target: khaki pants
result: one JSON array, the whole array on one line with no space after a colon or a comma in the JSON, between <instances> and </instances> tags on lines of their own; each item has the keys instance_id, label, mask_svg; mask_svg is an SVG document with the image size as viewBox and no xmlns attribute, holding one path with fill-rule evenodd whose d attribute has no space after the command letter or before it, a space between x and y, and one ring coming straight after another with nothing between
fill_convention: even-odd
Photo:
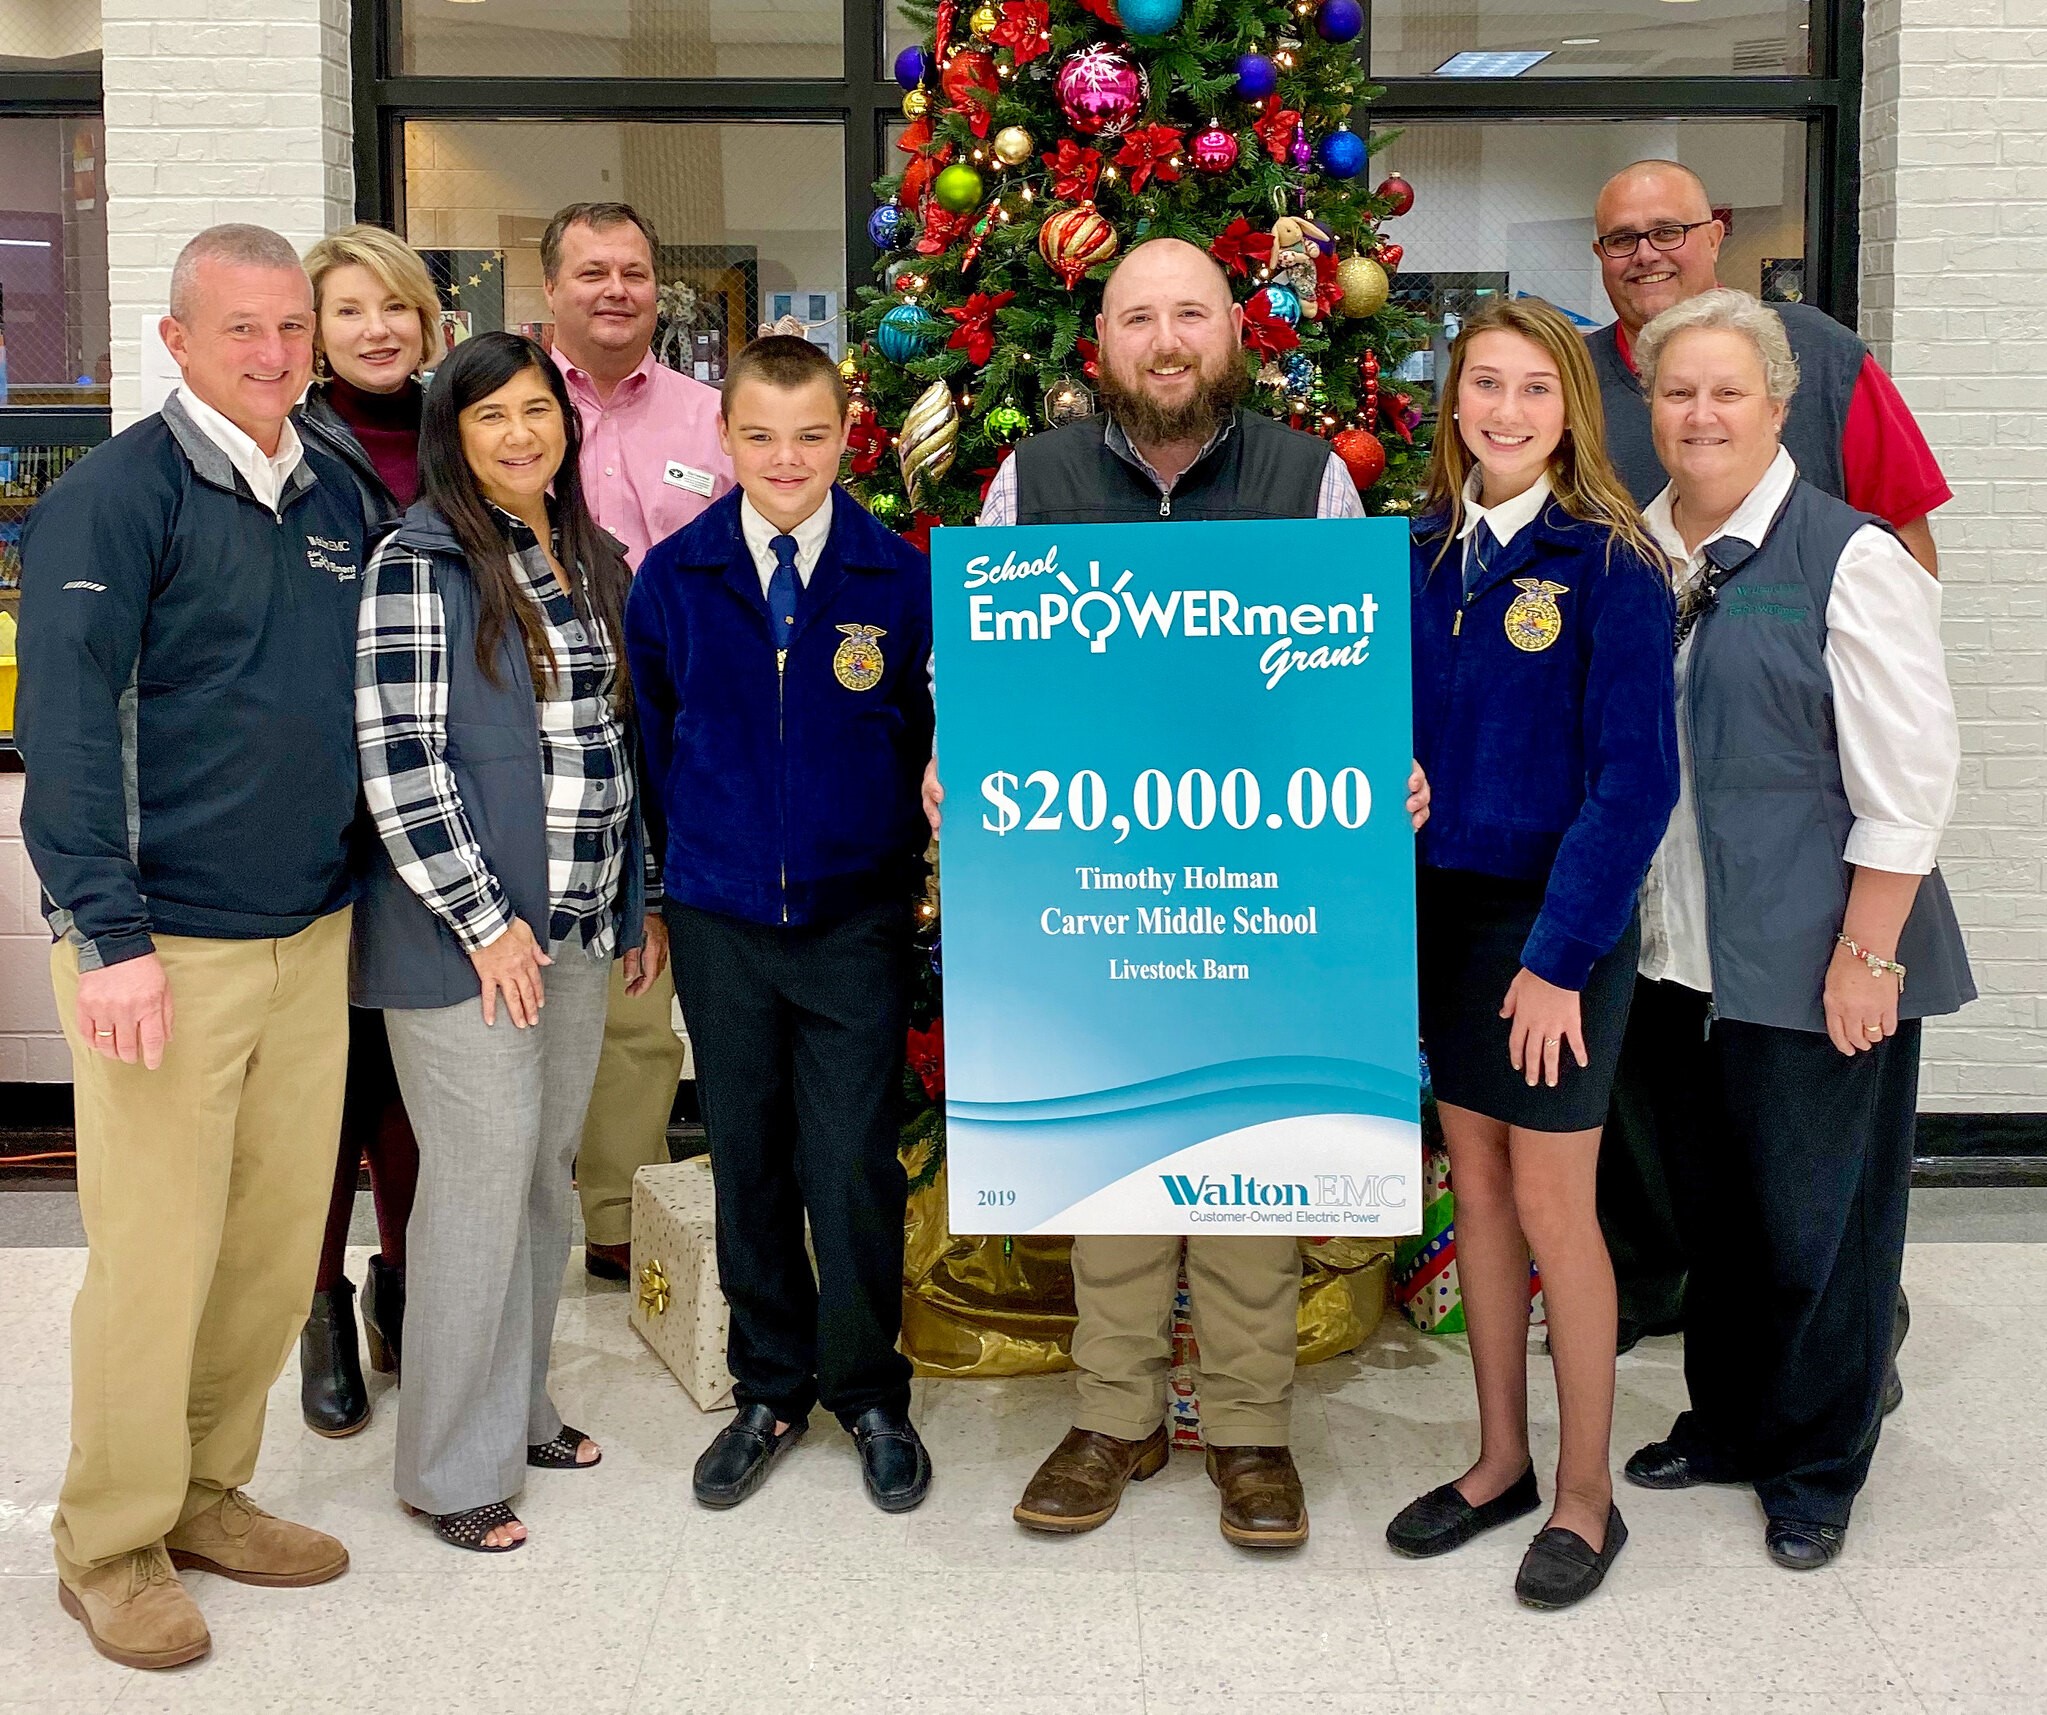
<instances>
[{"instance_id":1,"label":"khaki pants","mask_svg":"<svg viewBox=\"0 0 2047 1715\"><path fill-rule=\"evenodd\" d=\"M1289 1442L1291 1393L1296 1351L1300 1269L1297 1241L1291 1236L1217 1236L1196 1236L1185 1240L1193 1332L1199 1351L1198 1385L1202 1436L1213 1446L1284 1446ZM1073 1241L1072 1260L1078 1316L1071 1349L1079 1374L1075 1427L1130 1440L1146 1437L1165 1420L1170 1368L1170 1328L1181 1236L1081 1236Z\"/></svg>"},{"instance_id":2,"label":"khaki pants","mask_svg":"<svg viewBox=\"0 0 2047 1715\"><path fill-rule=\"evenodd\" d=\"M349 911L341 910L286 938L240 941L158 936L174 1009L172 1038L158 1070L103 1057L76 1034L76 949L60 941L52 951L53 989L73 1057L80 1208L90 1248L85 1278L72 1310L72 1451L52 1528L61 1564L76 1572L151 1543L255 1472L269 1389L281 1372L308 1312L332 1180L345 1081Z\"/></svg>"},{"instance_id":3,"label":"khaki pants","mask_svg":"<svg viewBox=\"0 0 2047 1715\"><path fill-rule=\"evenodd\" d=\"M671 1010L675 992L672 973L668 967L644 995L626 996L623 960L613 960L603 1048L581 1138L576 1174L587 1240L612 1245L629 1243L632 1179L639 1166L667 1161L667 1128L684 1060L684 1046L672 1029Z\"/></svg>"}]
</instances>

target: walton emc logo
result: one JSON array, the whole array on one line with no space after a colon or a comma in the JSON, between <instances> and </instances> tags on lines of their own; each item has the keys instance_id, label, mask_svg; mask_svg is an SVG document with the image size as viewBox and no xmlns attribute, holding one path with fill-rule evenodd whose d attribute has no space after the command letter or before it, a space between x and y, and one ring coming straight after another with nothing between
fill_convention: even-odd
<instances>
[{"instance_id":1,"label":"walton emc logo","mask_svg":"<svg viewBox=\"0 0 2047 1715\"><path fill-rule=\"evenodd\" d=\"M1100 561L1089 561L1085 587L1059 564L1056 543L1038 558L976 556L967 562L963 587L969 594L969 642L1001 645L1047 643L1069 634L1085 640L1089 654L1106 654L1112 638L1271 639L1255 660L1269 690L1291 672L1363 665L1367 660L1378 604L1368 592L1355 602L1283 604L1248 602L1228 588L1176 588L1162 592L1132 590L1136 575L1129 568L1106 578ZM1056 584L999 601L995 587L1042 578ZM1303 638L1349 638L1347 642L1303 644Z\"/></svg>"},{"instance_id":2,"label":"walton emc logo","mask_svg":"<svg viewBox=\"0 0 2047 1715\"><path fill-rule=\"evenodd\" d=\"M1348 1175L1322 1174L1313 1176L1313 1196L1308 1182L1262 1181L1251 1175L1233 1173L1225 1177L1166 1173L1158 1177L1175 1206L1246 1210L1373 1208L1402 1208L1408 1201L1408 1175L1396 1173L1352 1177Z\"/></svg>"}]
</instances>

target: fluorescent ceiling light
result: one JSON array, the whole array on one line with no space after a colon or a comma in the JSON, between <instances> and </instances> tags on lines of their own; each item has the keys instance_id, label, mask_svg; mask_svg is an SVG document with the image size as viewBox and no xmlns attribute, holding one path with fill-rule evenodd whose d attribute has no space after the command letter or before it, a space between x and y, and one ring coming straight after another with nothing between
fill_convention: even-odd
<instances>
[{"instance_id":1,"label":"fluorescent ceiling light","mask_svg":"<svg viewBox=\"0 0 2047 1715\"><path fill-rule=\"evenodd\" d=\"M1550 50L1469 51L1456 54L1439 66L1433 74L1440 77L1489 78L1517 76L1550 57Z\"/></svg>"},{"instance_id":2,"label":"fluorescent ceiling light","mask_svg":"<svg viewBox=\"0 0 2047 1715\"><path fill-rule=\"evenodd\" d=\"M51 241L20 239L0 239L0 246L13 247L27 247L48 249L53 247Z\"/></svg>"},{"instance_id":3,"label":"fluorescent ceiling light","mask_svg":"<svg viewBox=\"0 0 2047 1715\"><path fill-rule=\"evenodd\" d=\"M1562 40L1561 46L1575 46L1598 45L1600 38L1567 38Z\"/></svg>"}]
</instances>

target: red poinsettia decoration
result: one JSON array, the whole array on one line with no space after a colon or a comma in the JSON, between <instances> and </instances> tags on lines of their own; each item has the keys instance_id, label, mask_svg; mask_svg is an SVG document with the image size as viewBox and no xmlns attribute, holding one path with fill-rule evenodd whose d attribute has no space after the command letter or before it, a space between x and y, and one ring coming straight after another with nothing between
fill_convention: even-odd
<instances>
[{"instance_id":1,"label":"red poinsettia decoration","mask_svg":"<svg viewBox=\"0 0 2047 1715\"><path fill-rule=\"evenodd\" d=\"M1275 161L1286 162L1302 115L1296 110L1285 108L1273 108L1255 122L1253 128Z\"/></svg>"},{"instance_id":2,"label":"red poinsettia decoration","mask_svg":"<svg viewBox=\"0 0 2047 1715\"><path fill-rule=\"evenodd\" d=\"M940 207L929 199L920 218L920 232L914 248L920 254L929 256L942 254L968 230L974 219L973 211L956 213Z\"/></svg>"},{"instance_id":3,"label":"red poinsettia decoration","mask_svg":"<svg viewBox=\"0 0 2047 1715\"><path fill-rule=\"evenodd\" d=\"M1264 294L1260 292L1244 306L1243 344L1268 359L1299 346L1299 337L1293 326L1274 315L1268 307Z\"/></svg>"},{"instance_id":4,"label":"red poinsettia decoration","mask_svg":"<svg viewBox=\"0 0 2047 1715\"><path fill-rule=\"evenodd\" d=\"M1044 154L1041 158L1053 175L1053 195L1061 201L1084 202L1092 200L1102 163L1100 154L1096 149L1079 145L1069 138L1061 141L1056 152Z\"/></svg>"},{"instance_id":5,"label":"red poinsettia decoration","mask_svg":"<svg viewBox=\"0 0 2047 1715\"><path fill-rule=\"evenodd\" d=\"M1128 170L1130 188L1133 193L1141 191L1149 177L1155 176L1162 182L1175 182L1181 175L1176 159L1184 145L1184 132L1166 124L1154 124L1128 131L1115 158L1117 165Z\"/></svg>"},{"instance_id":6,"label":"red poinsettia decoration","mask_svg":"<svg viewBox=\"0 0 2047 1715\"><path fill-rule=\"evenodd\" d=\"M1122 21L1113 0L1078 0L1083 9L1107 24L1119 30L1123 28Z\"/></svg>"},{"instance_id":7,"label":"red poinsettia decoration","mask_svg":"<svg viewBox=\"0 0 2047 1715\"><path fill-rule=\"evenodd\" d=\"M918 1077L929 1099L936 1101L943 1097L945 1087L943 1029L942 1019L935 1019L928 1031L920 1031L912 1027L907 1032L907 1062Z\"/></svg>"},{"instance_id":8,"label":"red poinsettia decoration","mask_svg":"<svg viewBox=\"0 0 2047 1715\"><path fill-rule=\"evenodd\" d=\"M1263 265L1269 262L1272 246L1271 234L1251 227L1246 219L1238 217L1213 240L1210 246L1210 254L1232 274L1248 277L1252 264Z\"/></svg>"},{"instance_id":9,"label":"red poinsettia decoration","mask_svg":"<svg viewBox=\"0 0 2047 1715\"><path fill-rule=\"evenodd\" d=\"M1325 317L1333 313L1341 302L1342 294L1335 281L1339 264L1334 244L1325 246L1311 247L1317 285L1318 314Z\"/></svg>"},{"instance_id":10,"label":"red poinsettia decoration","mask_svg":"<svg viewBox=\"0 0 2047 1715\"><path fill-rule=\"evenodd\" d=\"M997 7L998 23L988 38L996 44L1011 49L1015 65L1021 68L1051 50L1048 0L1003 0Z\"/></svg>"},{"instance_id":11,"label":"red poinsettia decoration","mask_svg":"<svg viewBox=\"0 0 2047 1715\"><path fill-rule=\"evenodd\" d=\"M948 349L964 349L975 367L985 366L992 354L994 341L993 324L995 313L1015 298L1015 291L1005 291L992 295L980 292L972 293L964 305L945 308L944 314L959 324L948 342Z\"/></svg>"},{"instance_id":12,"label":"red poinsettia decoration","mask_svg":"<svg viewBox=\"0 0 2047 1715\"><path fill-rule=\"evenodd\" d=\"M938 83L951 111L966 119L975 137L987 137L990 128L994 105L999 93L999 80L992 56L976 50L964 49L952 53L941 68Z\"/></svg>"},{"instance_id":13,"label":"red poinsettia decoration","mask_svg":"<svg viewBox=\"0 0 2047 1715\"><path fill-rule=\"evenodd\" d=\"M930 551L930 531L944 523L939 514L921 512L914 515L912 523L898 532L901 537L927 556Z\"/></svg>"},{"instance_id":14,"label":"red poinsettia decoration","mask_svg":"<svg viewBox=\"0 0 2047 1715\"><path fill-rule=\"evenodd\" d=\"M1076 352L1082 358L1084 375L1091 380L1099 376L1099 354L1096 342L1082 336L1076 340Z\"/></svg>"}]
</instances>

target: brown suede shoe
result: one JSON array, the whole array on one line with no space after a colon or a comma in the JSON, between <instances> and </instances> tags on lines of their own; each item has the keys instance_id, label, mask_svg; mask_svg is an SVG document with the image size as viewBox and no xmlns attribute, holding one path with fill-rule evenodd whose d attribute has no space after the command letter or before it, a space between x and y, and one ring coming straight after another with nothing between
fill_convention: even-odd
<instances>
[{"instance_id":1,"label":"brown suede shoe","mask_svg":"<svg viewBox=\"0 0 2047 1715\"><path fill-rule=\"evenodd\" d=\"M1288 1447L1209 1447L1206 1451L1206 1469L1211 1480L1221 1492L1220 1530L1227 1540L1250 1548L1288 1548L1302 1545L1308 1539L1309 1523L1301 1482Z\"/></svg>"},{"instance_id":2,"label":"brown suede shoe","mask_svg":"<svg viewBox=\"0 0 2047 1715\"><path fill-rule=\"evenodd\" d=\"M350 1563L344 1546L334 1537L302 1525L278 1519L255 1506L240 1490L231 1490L169 1533L164 1542L173 1566L208 1571L240 1583L268 1587L294 1588L322 1584L342 1574Z\"/></svg>"},{"instance_id":3,"label":"brown suede shoe","mask_svg":"<svg viewBox=\"0 0 2047 1715\"><path fill-rule=\"evenodd\" d=\"M62 1609L82 1624L94 1648L105 1657L127 1667L148 1670L168 1668L195 1660L210 1650L210 1633L198 1608L180 1582L162 1545L154 1544L79 1573L59 1572L59 1596Z\"/></svg>"},{"instance_id":4,"label":"brown suede shoe","mask_svg":"<svg viewBox=\"0 0 2047 1715\"><path fill-rule=\"evenodd\" d=\"M1101 1526L1114 1515L1127 1481L1143 1481L1163 1469L1168 1457L1167 1429L1163 1424L1140 1442L1072 1428L1037 1470L1012 1516L1026 1528L1053 1533L1081 1533Z\"/></svg>"}]
</instances>

